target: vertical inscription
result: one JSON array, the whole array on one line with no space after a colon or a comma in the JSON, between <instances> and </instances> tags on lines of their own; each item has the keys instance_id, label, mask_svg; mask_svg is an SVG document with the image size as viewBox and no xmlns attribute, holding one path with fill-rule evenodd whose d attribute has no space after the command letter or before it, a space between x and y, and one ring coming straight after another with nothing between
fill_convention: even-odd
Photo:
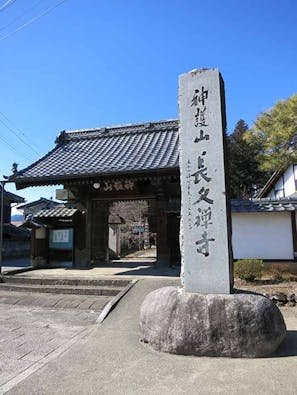
<instances>
[{"instance_id":1,"label":"vertical inscription","mask_svg":"<svg viewBox=\"0 0 297 395\"><path fill-rule=\"evenodd\" d=\"M193 190L197 200L189 202L190 206L187 211L194 212L195 220L194 224L198 230L197 235L199 238L195 241L197 253L202 254L206 257L210 256L211 243L216 240L212 235L212 228L216 223L211 222L212 212L212 206L215 200L210 196L212 195L210 183L212 179L209 175L207 166L208 156L207 152L210 144L212 143L211 134L208 130L209 124L207 120L208 116L208 108L207 104L209 97L209 92L208 88L197 83L198 87L194 91L191 103L193 110L193 124L195 128L199 128L199 135L195 136L192 144L197 144L197 155L196 166L188 181L188 193ZM192 223L190 220L188 223L190 230L192 227ZM206 141L201 149L201 141ZM190 163L189 158L187 163Z\"/></svg>"},{"instance_id":2,"label":"vertical inscription","mask_svg":"<svg viewBox=\"0 0 297 395\"><path fill-rule=\"evenodd\" d=\"M181 238L183 242L181 247L182 257L182 279L186 291L208 293L230 293L230 234L227 216L227 201L225 185L224 154L224 136L223 125L221 81L218 70L196 70L180 77L179 96L180 140L180 157L182 204L181 212L182 218Z\"/></svg>"},{"instance_id":3,"label":"vertical inscription","mask_svg":"<svg viewBox=\"0 0 297 395\"><path fill-rule=\"evenodd\" d=\"M192 227L192 201L191 182L191 163L190 159L188 159L187 164L187 190L188 208L188 212L187 217L188 215L188 226L191 231Z\"/></svg>"}]
</instances>

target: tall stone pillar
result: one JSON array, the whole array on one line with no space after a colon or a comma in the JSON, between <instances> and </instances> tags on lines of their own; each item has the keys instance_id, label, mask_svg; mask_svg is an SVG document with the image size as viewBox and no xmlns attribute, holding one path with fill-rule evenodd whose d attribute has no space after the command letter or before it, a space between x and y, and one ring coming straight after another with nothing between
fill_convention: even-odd
<instances>
[{"instance_id":1,"label":"tall stone pillar","mask_svg":"<svg viewBox=\"0 0 297 395\"><path fill-rule=\"evenodd\" d=\"M182 201L181 208L181 244L182 266L182 280L186 292L215 293L230 293L233 282L231 240L230 213L225 171L225 110L223 81L217 68L210 70L196 70L180 76L179 83L180 146L180 162Z\"/></svg>"},{"instance_id":2,"label":"tall stone pillar","mask_svg":"<svg viewBox=\"0 0 297 395\"><path fill-rule=\"evenodd\" d=\"M258 294L246 294L242 292L231 294L233 274L230 235L230 217L225 179L224 129L224 103L223 84L219 71L215 69L199 69L180 76L179 85L180 143L181 190L182 194L181 220L182 287L165 287L156 290L147 295L141 307L140 316L140 340L151 345L155 350L187 355L229 357L260 357L268 355L276 350L286 336L286 328L282 315L272 301Z\"/></svg>"}]
</instances>

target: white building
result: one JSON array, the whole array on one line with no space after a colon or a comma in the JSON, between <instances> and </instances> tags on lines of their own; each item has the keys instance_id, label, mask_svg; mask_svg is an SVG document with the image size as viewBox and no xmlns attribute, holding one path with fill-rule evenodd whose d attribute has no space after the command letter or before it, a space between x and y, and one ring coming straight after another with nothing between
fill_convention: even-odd
<instances>
[{"instance_id":1,"label":"white building","mask_svg":"<svg viewBox=\"0 0 297 395\"><path fill-rule=\"evenodd\" d=\"M259 194L257 199L234 199L232 202L232 235L233 253L235 259L248 258L256 258L268 260L297 260L297 245L296 222L297 196L296 190L297 170L297 165L291 165L286 168L283 167L277 170L267 182Z\"/></svg>"},{"instance_id":2,"label":"white building","mask_svg":"<svg viewBox=\"0 0 297 395\"><path fill-rule=\"evenodd\" d=\"M283 167L279 168L271 177L260 192L258 196L260 198L266 197L275 198L289 197L296 193L297 189L297 165L293 164L286 167L288 168Z\"/></svg>"},{"instance_id":3,"label":"white building","mask_svg":"<svg viewBox=\"0 0 297 395\"><path fill-rule=\"evenodd\" d=\"M297 256L296 217L297 199L288 197L276 199L267 198L257 199L233 199L231 203L232 205L232 237L233 255L235 259L240 259L251 258L269 260L294 260Z\"/></svg>"}]
</instances>

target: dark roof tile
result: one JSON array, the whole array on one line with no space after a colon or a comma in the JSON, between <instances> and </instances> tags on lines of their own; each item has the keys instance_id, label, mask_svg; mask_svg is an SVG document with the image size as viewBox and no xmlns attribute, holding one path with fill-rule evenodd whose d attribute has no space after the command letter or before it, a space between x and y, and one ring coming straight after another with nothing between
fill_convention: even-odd
<instances>
[{"instance_id":1,"label":"dark roof tile","mask_svg":"<svg viewBox=\"0 0 297 395\"><path fill-rule=\"evenodd\" d=\"M80 177L100 176L122 174L137 172L152 171L163 169L178 169L178 120L170 120L150 123L111 127L109 128L62 132L56 141L56 147L45 156L25 169L10 177L16 184L27 182L32 183L43 180L53 180Z\"/></svg>"},{"instance_id":2,"label":"dark roof tile","mask_svg":"<svg viewBox=\"0 0 297 395\"><path fill-rule=\"evenodd\" d=\"M41 211L34 215L34 218L66 218L66 217L70 218L79 210L75 209L72 209L68 208L61 206L63 207L58 207L50 209L41 210Z\"/></svg>"},{"instance_id":3,"label":"dark roof tile","mask_svg":"<svg viewBox=\"0 0 297 395\"><path fill-rule=\"evenodd\" d=\"M26 200L24 198L20 196L5 190L4 188L4 199L10 201L12 203L22 203ZM0 185L0 194L1 196L2 189Z\"/></svg>"},{"instance_id":4,"label":"dark roof tile","mask_svg":"<svg viewBox=\"0 0 297 395\"><path fill-rule=\"evenodd\" d=\"M293 211L297 210L297 199L288 197L288 198L273 199L267 198L243 199L231 199L231 209L233 213L240 212L274 212Z\"/></svg>"},{"instance_id":5,"label":"dark roof tile","mask_svg":"<svg viewBox=\"0 0 297 395\"><path fill-rule=\"evenodd\" d=\"M40 205L41 204L48 205L52 207L53 206L59 205L61 203L57 202L41 197L41 198L35 201L30 202L18 205L17 208L22 210L28 208Z\"/></svg>"}]
</instances>

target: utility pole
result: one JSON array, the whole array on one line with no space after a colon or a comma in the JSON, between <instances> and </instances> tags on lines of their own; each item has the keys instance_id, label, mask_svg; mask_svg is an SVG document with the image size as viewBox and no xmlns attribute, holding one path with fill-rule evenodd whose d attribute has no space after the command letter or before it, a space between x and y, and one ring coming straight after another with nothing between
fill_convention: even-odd
<instances>
[{"instance_id":1,"label":"utility pole","mask_svg":"<svg viewBox=\"0 0 297 395\"><path fill-rule=\"evenodd\" d=\"M0 181L1 187L1 198L0 211L1 209L0 218L0 275L2 271L3 252L3 232L4 214L4 193L5 181Z\"/></svg>"},{"instance_id":2,"label":"utility pole","mask_svg":"<svg viewBox=\"0 0 297 395\"><path fill-rule=\"evenodd\" d=\"M141 207L141 202L139 202L139 207L138 205L139 211L139 225L138 240L138 250L141 250L141 226L142 222Z\"/></svg>"}]
</instances>

